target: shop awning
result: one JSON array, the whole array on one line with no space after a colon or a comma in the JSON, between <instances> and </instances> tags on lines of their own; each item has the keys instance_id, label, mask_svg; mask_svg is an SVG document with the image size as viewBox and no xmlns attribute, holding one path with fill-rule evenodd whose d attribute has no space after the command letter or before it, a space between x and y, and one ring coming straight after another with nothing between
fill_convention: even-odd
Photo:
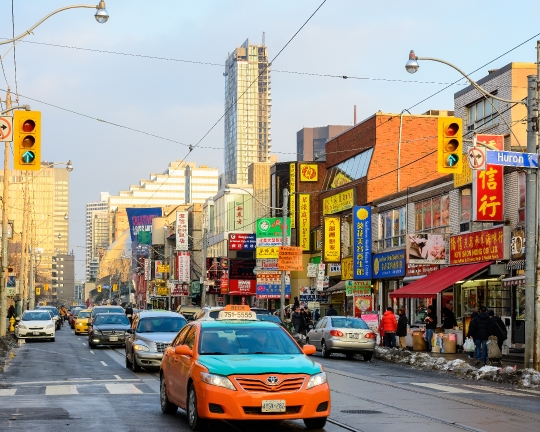
<instances>
[{"instance_id":1,"label":"shop awning","mask_svg":"<svg viewBox=\"0 0 540 432\"><path fill-rule=\"evenodd\" d=\"M423 278L395 291L389 294L391 298L435 298L437 294L452 286L456 282L461 280L468 279L481 272L494 262L484 262L480 263L447 267L430 274Z\"/></svg>"}]
</instances>

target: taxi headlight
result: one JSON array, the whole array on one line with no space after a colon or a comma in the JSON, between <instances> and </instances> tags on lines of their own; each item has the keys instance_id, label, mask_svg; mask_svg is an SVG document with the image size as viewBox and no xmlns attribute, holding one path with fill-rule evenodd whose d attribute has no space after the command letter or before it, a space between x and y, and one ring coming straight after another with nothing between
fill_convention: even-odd
<instances>
[{"instance_id":1,"label":"taxi headlight","mask_svg":"<svg viewBox=\"0 0 540 432\"><path fill-rule=\"evenodd\" d=\"M139 351L143 351L147 352L151 350L145 345L141 344L136 344L132 347L136 350Z\"/></svg>"},{"instance_id":2,"label":"taxi headlight","mask_svg":"<svg viewBox=\"0 0 540 432\"><path fill-rule=\"evenodd\" d=\"M236 389L232 383L227 377L219 375L212 374L201 372L200 375L203 382L207 384L226 388L230 390L236 391Z\"/></svg>"},{"instance_id":3,"label":"taxi headlight","mask_svg":"<svg viewBox=\"0 0 540 432\"><path fill-rule=\"evenodd\" d=\"M46 327L47 329L52 328L54 328L54 324L52 322L50 325L49 323Z\"/></svg>"},{"instance_id":4,"label":"taxi headlight","mask_svg":"<svg viewBox=\"0 0 540 432\"><path fill-rule=\"evenodd\" d=\"M321 385L327 382L327 377L325 372L322 372L311 376L308 382L306 390L307 389L309 389L313 387Z\"/></svg>"}]
</instances>

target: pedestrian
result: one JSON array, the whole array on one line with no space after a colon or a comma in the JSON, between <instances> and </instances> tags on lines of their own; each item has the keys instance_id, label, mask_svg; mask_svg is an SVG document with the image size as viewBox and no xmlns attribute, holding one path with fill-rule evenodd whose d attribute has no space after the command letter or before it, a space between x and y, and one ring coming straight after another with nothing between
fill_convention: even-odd
<instances>
[{"instance_id":1,"label":"pedestrian","mask_svg":"<svg viewBox=\"0 0 540 432\"><path fill-rule=\"evenodd\" d=\"M306 334L305 329L306 331L306 318L305 311L304 307L301 307L300 310L300 333L305 335Z\"/></svg>"},{"instance_id":2,"label":"pedestrian","mask_svg":"<svg viewBox=\"0 0 540 432\"><path fill-rule=\"evenodd\" d=\"M334 309L333 305L330 305L330 306L326 313L326 316L337 316L338 314L336 310Z\"/></svg>"},{"instance_id":3,"label":"pedestrian","mask_svg":"<svg viewBox=\"0 0 540 432\"><path fill-rule=\"evenodd\" d=\"M14 319L15 317L15 309L13 305L10 305L7 312L7 318L9 319L13 317Z\"/></svg>"},{"instance_id":4,"label":"pedestrian","mask_svg":"<svg viewBox=\"0 0 540 432\"><path fill-rule=\"evenodd\" d=\"M395 348L395 343L396 333L398 325L392 307L387 307L387 309L382 316L380 325L384 331L384 347Z\"/></svg>"},{"instance_id":5,"label":"pedestrian","mask_svg":"<svg viewBox=\"0 0 540 432\"><path fill-rule=\"evenodd\" d=\"M457 326L457 322L455 316L455 314L449 309L445 307L441 310L442 316L442 320L443 328L448 330L452 329Z\"/></svg>"},{"instance_id":6,"label":"pedestrian","mask_svg":"<svg viewBox=\"0 0 540 432\"><path fill-rule=\"evenodd\" d=\"M302 318L299 306L297 306L292 314L292 322L294 330L294 333L297 334L301 331L300 330L302 323Z\"/></svg>"},{"instance_id":7,"label":"pedestrian","mask_svg":"<svg viewBox=\"0 0 540 432\"><path fill-rule=\"evenodd\" d=\"M399 345L400 349L405 350L407 345L406 344L406 340L408 321L405 309L401 308L398 311L399 318L397 324L397 329L396 334L399 338Z\"/></svg>"},{"instance_id":8,"label":"pedestrian","mask_svg":"<svg viewBox=\"0 0 540 432\"><path fill-rule=\"evenodd\" d=\"M437 317L434 311L434 307L431 305L427 307L428 313L424 320L426 324L426 333L425 333L427 344L427 348L430 353L432 350L432 337L437 325Z\"/></svg>"},{"instance_id":9,"label":"pedestrian","mask_svg":"<svg viewBox=\"0 0 540 432\"><path fill-rule=\"evenodd\" d=\"M498 346L502 353L502 348L503 342L507 339L507 335L508 336L506 327L500 317L496 316L493 310L489 310L487 315L491 318L493 335L497 337Z\"/></svg>"},{"instance_id":10,"label":"pedestrian","mask_svg":"<svg viewBox=\"0 0 540 432\"><path fill-rule=\"evenodd\" d=\"M294 301L293 310L294 310L298 307L300 306L299 300L297 296L294 297Z\"/></svg>"},{"instance_id":11,"label":"pedestrian","mask_svg":"<svg viewBox=\"0 0 540 432\"><path fill-rule=\"evenodd\" d=\"M473 311L471 315L471 321L470 321L471 323L473 319L477 316L478 316L478 312L477 311ZM471 360L472 359L475 357L475 353L474 351L470 351L468 354L468 356ZM469 322L469 326L470 324Z\"/></svg>"},{"instance_id":12,"label":"pedestrian","mask_svg":"<svg viewBox=\"0 0 540 432\"><path fill-rule=\"evenodd\" d=\"M316 308L315 311L314 316L314 320L317 321L320 319L320 312L319 308Z\"/></svg>"},{"instance_id":13,"label":"pedestrian","mask_svg":"<svg viewBox=\"0 0 540 432\"><path fill-rule=\"evenodd\" d=\"M486 308L482 306L479 308L478 315L471 322L469 326L468 336L473 338L475 345L475 351L476 365L480 364L481 361L483 366L485 366L487 361L487 341L489 336L493 335L493 325Z\"/></svg>"},{"instance_id":14,"label":"pedestrian","mask_svg":"<svg viewBox=\"0 0 540 432\"><path fill-rule=\"evenodd\" d=\"M132 323L133 319L133 312L134 312L132 307L131 303L129 303L125 310L125 314L128 319L130 321L130 325Z\"/></svg>"}]
</instances>

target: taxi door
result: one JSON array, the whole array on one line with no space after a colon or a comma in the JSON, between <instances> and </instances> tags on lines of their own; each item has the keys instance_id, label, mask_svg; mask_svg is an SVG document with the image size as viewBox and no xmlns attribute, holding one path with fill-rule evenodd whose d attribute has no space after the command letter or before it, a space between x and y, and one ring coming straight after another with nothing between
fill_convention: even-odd
<instances>
[{"instance_id":1,"label":"taxi door","mask_svg":"<svg viewBox=\"0 0 540 432\"><path fill-rule=\"evenodd\" d=\"M171 379L172 388L174 389L174 398L182 408L186 408L187 398L187 385L189 378L189 372L194 359L193 357L185 355L180 355L173 353L173 360L169 366L170 368L169 375ZM187 345L192 350L194 350L197 326L192 325L188 325L186 329L187 333L184 340L179 341L179 345Z\"/></svg>"},{"instance_id":2,"label":"taxi door","mask_svg":"<svg viewBox=\"0 0 540 432\"><path fill-rule=\"evenodd\" d=\"M178 385L177 373L179 357L174 351L176 346L182 345L185 339L186 335L190 328L190 326L184 326L180 331L171 344L165 351L163 359L162 368L164 371L164 378L168 393L171 400L177 402L179 390Z\"/></svg>"}]
</instances>

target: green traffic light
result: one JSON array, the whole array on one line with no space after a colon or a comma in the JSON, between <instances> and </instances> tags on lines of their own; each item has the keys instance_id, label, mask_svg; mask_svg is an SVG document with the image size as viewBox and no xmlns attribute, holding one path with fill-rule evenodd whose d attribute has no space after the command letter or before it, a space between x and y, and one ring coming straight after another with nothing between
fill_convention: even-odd
<instances>
[{"instance_id":1,"label":"green traffic light","mask_svg":"<svg viewBox=\"0 0 540 432\"><path fill-rule=\"evenodd\" d=\"M21 157L23 162L27 164L29 164L33 162L35 158L35 153L32 151L27 150Z\"/></svg>"},{"instance_id":2,"label":"green traffic light","mask_svg":"<svg viewBox=\"0 0 540 432\"><path fill-rule=\"evenodd\" d=\"M459 159L458 155L456 154L451 154L447 156L446 162L446 166L451 167L455 166L458 163Z\"/></svg>"}]
</instances>

